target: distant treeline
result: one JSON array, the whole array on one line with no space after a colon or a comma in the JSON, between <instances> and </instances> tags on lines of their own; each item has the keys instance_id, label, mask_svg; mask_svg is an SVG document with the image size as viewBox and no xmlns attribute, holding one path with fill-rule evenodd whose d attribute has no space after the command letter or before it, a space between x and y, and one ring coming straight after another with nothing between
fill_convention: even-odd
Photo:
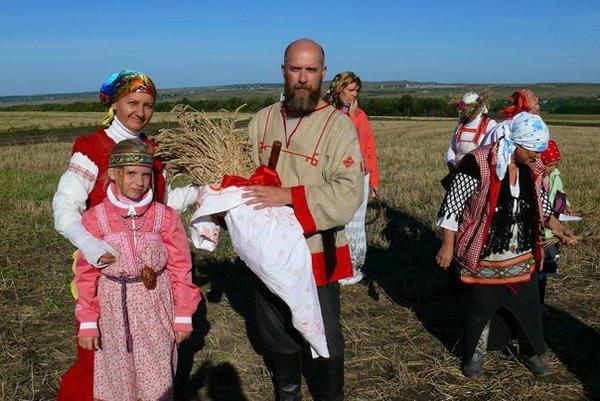
<instances>
[{"instance_id":1,"label":"distant treeline","mask_svg":"<svg viewBox=\"0 0 600 401\"><path fill-rule=\"evenodd\" d=\"M399 97L387 98L360 98L360 107L369 115L376 116L445 117L453 117L457 116L453 103L447 99L437 98L420 98L409 95ZM177 104L183 103L188 104L198 110L210 111L227 110L234 110L245 102L246 106L243 110L247 112L255 112L277 100L271 97L239 98L234 97L225 99L190 100L186 98L176 101L158 102L154 110L162 112L169 111ZM542 109L545 113L566 114L600 114L600 98L592 97L577 97L575 98L555 98L542 101ZM76 112L98 112L105 111L105 107L98 102L76 102L67 104L54 103L17 105L8 107L0 107L0 111L53 111ZM492 104L489 111L497 111L508 105L507 101L496 100Z\"/></svg>"}]
</instances>

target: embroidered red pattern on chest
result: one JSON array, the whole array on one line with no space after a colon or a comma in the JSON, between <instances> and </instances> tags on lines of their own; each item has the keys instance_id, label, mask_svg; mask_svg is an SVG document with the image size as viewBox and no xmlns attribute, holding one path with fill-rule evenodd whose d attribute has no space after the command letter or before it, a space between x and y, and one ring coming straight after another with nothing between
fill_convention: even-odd
<instances>
[{"instance_id":1,"label":"embroidered red pattern on chest","mask_svg":"<svg viewBox=\"0 0 600 401\"><path fill-rule=\"evenodd\" d=\"M343 160L343 163L346 168L350 168L355 162L352 157L353 156L348 156L347 158Z\"/></svg>"}]
</instances>

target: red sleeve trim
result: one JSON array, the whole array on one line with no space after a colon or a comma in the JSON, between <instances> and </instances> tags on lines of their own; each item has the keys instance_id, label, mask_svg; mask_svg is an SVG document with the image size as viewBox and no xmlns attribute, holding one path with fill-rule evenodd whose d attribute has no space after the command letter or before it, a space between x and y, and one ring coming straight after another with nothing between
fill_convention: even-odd
<instances>
[{"instance_id":1,"label":"red sleeve trim","mask_svg":"<svg viewBox=\"0 0 600 401\"><path fill-rule=\"evenodd\" d=\"M311 213L307 202L305 190L305 186L296 186L291 188L292 201L292 205L296 217L300 223L304 231L304 234L308 235L316 232L316 224Z\"/></svg>"}]
</instances>

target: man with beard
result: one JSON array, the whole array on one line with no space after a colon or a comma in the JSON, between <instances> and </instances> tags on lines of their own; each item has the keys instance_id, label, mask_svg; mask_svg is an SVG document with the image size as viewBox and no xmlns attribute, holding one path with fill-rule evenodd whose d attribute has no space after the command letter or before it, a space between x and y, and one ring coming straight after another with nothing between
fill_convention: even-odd
<instances>
[{"instance_id":1,"label":"man with beard","mask_svg":"<svg viewBox=\"0 0 600 401\"><path fill-rule=\"evenodd\" d=\"M292 325L289 308L260 283L255 286L255 305L258 329L266 350L265 357L273 370L273 379L278 400L299 400L302 365L304 360L310 390L315 400L342 400L344 375L343 361L344 345L340 324L340 291L338 280L352 276L350 253L344 232L344 225L350 221L362 200L363 176L361 170L361 155L355 128L351 120L320 98L321 84L326 72L323 48L314 41L303 39L290 43L285 52L282 70L285 83L284 100L259 111L249 124L249 134L253 142L253 159L256 165L267 164L272 143L277 140L283 144L276 169L283 186L250 186L244 195L255 208L290 205L302 227L312 256L312 264L330 357L312 359L308 346Z\"/></svg>"}]
</instances>

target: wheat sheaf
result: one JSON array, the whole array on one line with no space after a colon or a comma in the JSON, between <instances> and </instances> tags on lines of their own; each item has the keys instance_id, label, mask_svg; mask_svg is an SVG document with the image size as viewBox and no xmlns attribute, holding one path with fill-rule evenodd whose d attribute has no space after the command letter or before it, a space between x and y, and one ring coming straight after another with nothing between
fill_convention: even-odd
<instances>
[{"instance_id":1,"label":"wheat sheaf","mask_svg":"<svg viewBox=\"0 0 600 401\"><path fill-rule=\"evenodd\" d=\"M218 116L210 116L205 112L196 110L188 105L175 105L171 112L176 113L179 127L164 129L159 132L156 137L158 144L156 155L167 163L169 173L173 179L180 175L188 175L194 184L200 186L221 181L224 175L235 175L247 177L253 172L253 165L250 155L252 145L244 129L238 128L238 123L242 120L239 116L239 112L245 105L240 106L233 113L223 109Z\"/></svg>"}]
</instances>

